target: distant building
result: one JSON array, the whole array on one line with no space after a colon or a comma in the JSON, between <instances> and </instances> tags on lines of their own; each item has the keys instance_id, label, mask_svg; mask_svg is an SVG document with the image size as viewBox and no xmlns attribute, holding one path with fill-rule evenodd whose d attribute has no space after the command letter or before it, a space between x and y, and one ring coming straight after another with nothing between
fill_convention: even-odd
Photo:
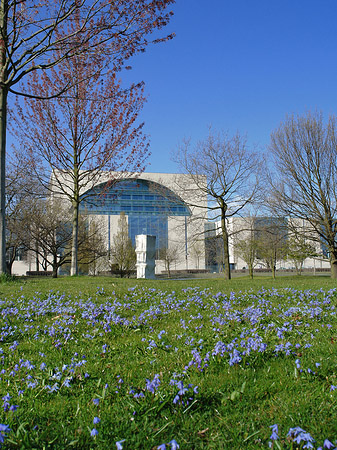
<instances>
[{"instance_id":1,"label":"distant building","mask_svg":"<svg viewBox=\"0 0 337 450\"><path fill-rule=\"evenodd\" d=\"M302 268L312 270L321 269L328 270L330 266L329 256L325 244L317 235L308 224L302 220L296 219L268 217L251 217L232 217L227 220L227 223L230 236L229 241L230 261L231 269L240 270L247 269L248 264L239 248L241 242L247 248L251 245L252 241L264 242L264 245L269 247L274 246L279 252L276 263L276 269L295 269L295 263L286 251L279 251L284 249L294 235L305 236L304 241L314 249L315 256L306 257L303 261ZM217 272L222 270L223 260L223 247L220 221L215 222L211 222L206 225L205 239L206 245L206 267L211 271ZM257 250L254 266L257 269L265 269L268 265L262 256L261 251Z\"/></svg>"},{"instance_id":2,"label":"distant building","mask_svg":"<svg viewBox=\"0 0 337 450\"><path fill-rule=\"evenodd\" d=\"M80 214L89 216L90 220L99 224L100 231L105 237L108 256L113 240L113 236L118 232L118 222L121 212L125 214L128 224L129 236L135 245L135 235L142 234L156 235L156 274L166 270L164 255L170 250L175 256L171 264L171 270L205 269L205 245L203 235L204 226L207 221L207 197L201 191L198 195L198 206L190 206L189 189L182 188L182 179L183 175L158 173L143 173L136 176L129 174L105 172L100 175L98 182L91 182L88 174L88 181L84 180L86 187L81 193ZM24 274L28 270L35 270L36 258L29 254L24 264L14 262L13 269L14 274ZM68 174L59 172L58 179L63 178L62 182L63 190L71 187L71 180ZM69 200L59 189L52 194L56 198L64 198L65 208L70 205ZM110 269L102 259L99 268L102 272Z\"/></svg>"},{"instance_id":3,"label":"distant building","mask_svg":"<svg viewBox=\"0 0 337 450\"><path fill-rule=\"evenodd\" d=\"M144 234L156 236L156 274L167 271L166 257L170 253L170 271L184 271L188 270L218 272L223 271L223 245L220 221L208 221L207 208L207 195L191 183L191 179L182 174L146 173L135 175L127 173L103 172L91 179L88 171L82 183L80 214L89 218L89 223L94 222L104 238L107 257L101 259L95 267L95 273L109 271L109 257L114 238L118 230L118 222L122 212L126 217L129 236L135 245L135 235ZM231 269L243 270L247 268L247 262L239 250L239 243L243 242L247 247L252 240L265 240L267 246L274 245L284 246L295 229L307 233L306 241L311 242L315 249L315 256L308 257L303 262L303 269L328 269L330 265L326 248L305 222L294 219L263 217L231 217L227 221L230 236L229 247ZM12 274L25 275L27 271L34 271L42 265L35 253L20 249L12 268ZM285 254L277 258L276 269L294 269L294 262ZM68 198L54 183L55 188L51 197L61 199L66 212L72 207ZM71 189L71 176L65 172L60 172L56 175L64 190ZM262 269L268 266L258 251L253 267ZM275 240L273 245L270 236ZM51 183L55 181L52 176Z\"/></svg>"}]
</instances>

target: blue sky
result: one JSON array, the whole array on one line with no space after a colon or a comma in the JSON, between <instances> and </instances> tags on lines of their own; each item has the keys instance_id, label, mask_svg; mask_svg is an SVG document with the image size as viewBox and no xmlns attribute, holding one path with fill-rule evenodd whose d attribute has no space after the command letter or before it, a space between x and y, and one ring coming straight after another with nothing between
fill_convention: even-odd
<instances>
[{"instance_id":1,"label":"blue sky","mask_svg":"<svg viewBox=\"0 0 337 450\"><path fill-rule=\"evenodd\" d=\"M131 62L133 69L126 73L126 81L144 81L148 100L140 118L145 122L145 132L150 135L152 153L146 172L178 172L178 167L171 160L171 154L185 138L190 138L192 143L205 138L210 127L233 134L237 131L246 134L250 145L256 145L263 152L268 146L270 134L288 114L302 114L309 110L321 109L326 117L337 112L337 0L178 0L173 9L175 14L165 31L177 33L175 39L166 43L148 47L147 52L134 58Z\"/></svg>"}]
</instances>

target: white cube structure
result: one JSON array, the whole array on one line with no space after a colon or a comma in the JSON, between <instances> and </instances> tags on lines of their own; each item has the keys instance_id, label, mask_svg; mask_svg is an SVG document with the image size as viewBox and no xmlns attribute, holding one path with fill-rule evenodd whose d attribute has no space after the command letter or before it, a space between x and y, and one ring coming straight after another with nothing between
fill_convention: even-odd
<instances>
[{"instance_id":1,"label":"white cube structure","mask_svg":"<svg viewBox=\"0 0 337 450\"><path fill-rule=\"evenodd\" d=\"M137 278L155 279L155 265L156 243L156 236L146 235L136 235L135 239L136 243L136 249L137 261L136 265L137 271Z\"/></svg>"}]
</instances>

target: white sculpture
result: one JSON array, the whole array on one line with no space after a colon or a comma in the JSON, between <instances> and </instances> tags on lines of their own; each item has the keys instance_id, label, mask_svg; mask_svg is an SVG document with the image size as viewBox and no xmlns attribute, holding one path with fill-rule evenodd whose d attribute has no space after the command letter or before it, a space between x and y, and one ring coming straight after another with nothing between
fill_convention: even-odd
<instances>
[{"instance_id":1,"label":"white sculpture","mask_svg":"<svg viewBox=\"0 0 337 450\"><path fill-rule=\"evenodd\" d=\"M156 242L156 236L144 235L136 235L135 239L136 241L136 249L137 261L136 265L137 271L137 278L155 279L155 264Z\"/></svg>"}]
</instances>

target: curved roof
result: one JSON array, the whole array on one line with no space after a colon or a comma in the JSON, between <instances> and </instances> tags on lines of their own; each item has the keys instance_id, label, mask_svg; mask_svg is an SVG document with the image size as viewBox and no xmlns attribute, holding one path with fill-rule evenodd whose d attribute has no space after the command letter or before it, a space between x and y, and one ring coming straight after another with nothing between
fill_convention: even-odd
<instances>
[{"instance_id":1,"label":"curved roof","mask_svg":"<svg viewBox=\"0 0 337 450\"><path fill-rule=\"evenodd\" d=\"M158 183L142 179L125 179L116 181L112 184L106 183L102 183L94 187L82 195L82 200L80 206L81 211L84 211L89 214L118 215L123 212L127 215L138 215L188 216L191 215L189 208L181 198L171 190L164 186Z\"/></svg>"}]
</instances>

